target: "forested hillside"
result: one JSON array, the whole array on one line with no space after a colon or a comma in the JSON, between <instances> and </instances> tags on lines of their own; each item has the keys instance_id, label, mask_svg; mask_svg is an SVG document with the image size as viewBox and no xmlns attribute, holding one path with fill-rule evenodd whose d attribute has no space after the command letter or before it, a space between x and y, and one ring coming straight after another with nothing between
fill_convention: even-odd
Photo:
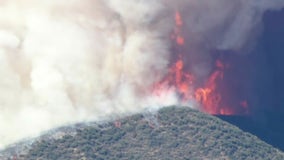
<instances>
[{"instance_id":1,"label":"forested hillside","mask_svg":"<svg viewBox=\"0 0 284 160\"><path fill-rule=\"evenodd\" d=\"M99 160L123 159L127 160L144 159L161 159L165 160L182 159L249 159L253 160L258 159L265 159L269 160L273 159L280 160L284 160L284 153L261 141L256 137L242 131L236 127L217 118L188 108L180 107L169 107L160 110L156 115L146 115L139 114L109 123L97 125L87 125L83 127L79 127L74 134L66 134L59 138L41 138L33 143L30 149L20 155L12 149L3 152L5 156L1 155L6 159L11 159L15 158L19 160Z\"/></svg>"}]
</instances>

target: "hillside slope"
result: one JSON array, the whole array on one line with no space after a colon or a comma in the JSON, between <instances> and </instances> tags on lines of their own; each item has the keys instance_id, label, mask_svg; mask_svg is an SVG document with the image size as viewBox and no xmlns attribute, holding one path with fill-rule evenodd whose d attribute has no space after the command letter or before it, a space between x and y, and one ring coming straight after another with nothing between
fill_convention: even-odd
<instances>
[{"instance_id":1,"label":"hillside slope","mask_svg":"<svg viewBox=\"0 0 284 160\"><path fill-rule=\"evenodd\" d=\"M177 107L162 108L155 116L134 115L112 123L101 125L84 126L76 129L76 134L67 134L59 138L46 139L42 138L34 142L29 150L25 153L21 155L17 155L17 160L35 160L33 159L42 160L90 160L94 159L99 160L123 159L127 160L132 159L164 159L162 160L182 159L268 159L284 160L284 154L271 146L261 141L256 137L250 134L246 133L231 125L215 117L204 114L189 108ZM2 158L8 158L2 155Z\"/></svg>"}]
</instances>

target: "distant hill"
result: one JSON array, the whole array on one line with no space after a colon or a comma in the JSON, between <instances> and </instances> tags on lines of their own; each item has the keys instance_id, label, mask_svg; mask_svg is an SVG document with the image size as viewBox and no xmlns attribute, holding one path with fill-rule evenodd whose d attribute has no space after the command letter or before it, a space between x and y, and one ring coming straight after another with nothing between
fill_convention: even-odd
<instances>
[{"instance_id":1,"label":"distant hill","mask_svg":"<svg viewBox=\"0 0 284 160\"><path fill-rule=\"evenodd\" d=\"M169 160L188 159L192 160L207 159L216 159L220 160L233 159L249 159L254 160L258 159L277 160L284 160L284 153L263 142L253 135L244 132L234 126L215 117L184 107L169 107L161 109L156 115L145 115L140 114L125 118L111 123L87 125L79 125L70 132L66 134L60 134L62 131L55 132L49 136L44 136L35 141L26 149L22 144L12 147L4 151L0 152L0 159L8 159L27 160L102 160L112 160L118 159L133 160L137 159L150 160L154 159ZM68 132L68 128L64 128L64 132Z\"/></svg>"}]
</instances>

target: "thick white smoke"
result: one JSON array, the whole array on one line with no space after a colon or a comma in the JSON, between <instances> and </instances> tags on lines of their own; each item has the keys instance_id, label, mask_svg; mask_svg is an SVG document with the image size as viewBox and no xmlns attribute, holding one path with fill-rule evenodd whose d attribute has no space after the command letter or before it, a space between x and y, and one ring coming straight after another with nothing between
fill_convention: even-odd
<instances>
[{"instance_id":1,"label":"thick white smoke","mask_svg":"<svg viewBox=\"0 0 284 160\"><path fill-rule=\"evenodd\" d=\"M174 26L174 12L179 9L183 15L189 38L189 47L204 56L210 48L227 49L238 49L244 46L252 31L261 21L261 15L268 9L278 9L284 5L284 1L261 0L239 0L232 2L225 0L206 1L202 0L181 0L175 1L165 0L30 0L0 0L0 7L0 107L0 148L26 137L36 136L43 131L69 123L95 120L101 120L138 112L150 107L157 108L165 105L178 104L178 99L174 94L161 98L152 96L151 91L153 83L158 81L166 74L171 55L170 50L171 44L169 36Z\"/></svg>"}]
</instances>

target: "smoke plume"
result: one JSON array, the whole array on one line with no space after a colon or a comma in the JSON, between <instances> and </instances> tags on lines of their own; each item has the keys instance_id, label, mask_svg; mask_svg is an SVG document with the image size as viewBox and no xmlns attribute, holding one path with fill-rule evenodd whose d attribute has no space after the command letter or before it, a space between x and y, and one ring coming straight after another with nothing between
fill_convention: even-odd
<instances>
[{"instance_id":1,"label":"smoke plume","mask_svg":"<svg viewBox=\"0 0 284 160\"><path fill-rule=\"evenodd\" d=\"M97 121L140 112L148 108L155 109L164 106L178 104L180 100L175 93L157 96L152 95L152 88L154 83L162 79L167 72L173 55L171 48L172 42L169 37L175 25L173 15L178 9L184 18L185 28L184 35L188 42L186 51L193 60L194 72L202 78L206 77L212 66L207 62L211 60L210 50L214 49L225 50L242 50L251 45L250 40L259 34L262 14L267 10L274 9L280 9L284 4L284 0L237 0L233 1L221 0L210 1L202 0L125 0L121 1L115 0L53 0L0 0L0 64L0 148L24 138L37 136L43 131L66 124L87 121Z\"/></svg>"}]
</instances>

